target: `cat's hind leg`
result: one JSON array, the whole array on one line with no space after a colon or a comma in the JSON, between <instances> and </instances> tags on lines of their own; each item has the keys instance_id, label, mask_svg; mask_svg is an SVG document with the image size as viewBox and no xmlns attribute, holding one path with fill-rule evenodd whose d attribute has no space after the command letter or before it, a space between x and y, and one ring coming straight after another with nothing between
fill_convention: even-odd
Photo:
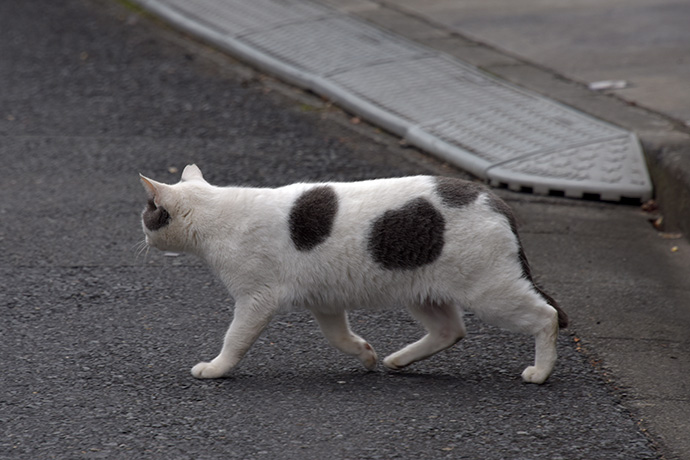
<instances>
[{"instance_id":1,"label":"cat's hind leg","mask_svg":"<svg viewBox=\"0 0 690 460\"><path fill-rule=\"evenodd\" d=\"M377 360L377 356L374 350L369 343L351 331L349 325L346 312L330 313L325 313L317 311L311 311L317 321L324 335L331 345L349 355L356 356L368 370L373 370L376 366Z\"/></svg>"},{"instance_id":2,"label":"cat's hind leg","mask_svg":"<svg viewBox=\"0 0 690 460\"><path fill-rule=\"evenodd\" d=\"M411 313L427 330L427 334L422 338L385 358L383 364L390 369L397 370L417 361L421 360L450 347L466 336L466 330L461 309L450 303L429 303L414 306L409 309Z\"/></svg>"},{"instance_id":3,"label":"cat's hind leg","mask_svg":"<svg viewBox=\"0 0 690 460\"><path fill-rule=\"evenodd\" d=\"M201 362L194 366L191 371L192 375L197 378L218 378L223 376L236 366L259 336L275 314L277 310L276 304L265 297L247 297L236 300L233 319L225 335L221 352L211 362Z\"/></svg>"},{"instance_id":4,"label":"cat's hind leg","mask_svg":"<svg viewBox=\"0 0 690 460\"><path fill-rule=\"evenodd\" d=\"M530 383L541 384L545 382L552 372L557 358L556 344L558 333L558 327L557 322L555 327L551 325L547 325L535 333L535 364L524 369L522 373L522 377L525 382Z\"/></svg>"},{"instance_id":5,"label":"cat's hind leg","mask_svg":"<svg viewBox=\"0 0 690 460\"><path fill-rule=\"evenodd\" d=\"M557 358L557 339L559 327L557 310L547 303L545 299L530 286L524 284L529 282L523 279L515 287L511 296L495 295L486 298L474 309L478 316L489 323L511 331L532 335L535 339L535 358L534 365L526 367L521 376L526 383L543 384L552 372Z\"/></svg>"}]
</instances>

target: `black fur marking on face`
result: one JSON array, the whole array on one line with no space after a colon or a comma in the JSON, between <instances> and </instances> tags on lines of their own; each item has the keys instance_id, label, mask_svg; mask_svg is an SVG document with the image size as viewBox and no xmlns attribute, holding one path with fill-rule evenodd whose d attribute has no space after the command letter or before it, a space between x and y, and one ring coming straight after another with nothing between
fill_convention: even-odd
<instances>
[{"instance_id":1,"label":"black fur marking on face","mask_svg":"<svg viewBox=\"0 0 690 460\"><path fill-rule=\"evenodd\" d=\"M555 299L548 294L534 281L530 266L520 240L517 228L517 221L511 208L501 199L494 195L490 195L490 199L489 204L494 211L506 217L517 240L519 248L518 256L522 269L524 277L531 282L534 288L549 305L556 309L558 316L558 320L559 328L566 328L568 324L569 320L568 316L565 312L558 304Z\"/></svg>"},{"instance_id":2,"label":"black fur marking on face","mask_svg":"<svg viewBox=\"0 0 690 460\"><path fill-rule=\"evenodd\" d=\"M387 269L413 269L434 262L441 254L444 244L445 221L441 213L426 199L420 197L410 201L400 208L393 210L388 210L374 221L369 234L368 249L375 261Z\"/></svg>"},{"instance_id":3,"label":"black fur marking on face","mask_svg":"<svg viewBox=\"0 0 690 460\"><path fill-rule=\"evenodd\" d=\"M156 207L156 206L153 200L149 200L146 208L143 213L143 222L147 229L151 231L156 231L166 226L170 223L171 217L167 211L167 210L162 207Z\"/></svg>"},{"instance_id":4,"label":"black fur marking on face","mask_svg":"<svg viewBox=\"0 0 690 460\"><path fill-rule=\"evenodd\" d=\"M476 200L480 193L487 189L481 184L465 181L460 179L445 177L436 177L436 191L446 206L459 208L470 204Z\"/></svg>"},{"instance_id":5,"label":"black fur marking on face","mask_svg":"<svg viewBox=\"0 0 690 460\"><path fill-rule=\"evenodd\" d=\"M315 186L298 197L290 211L289 224L290 235L293 243L298 250L305 251L311 250L324 241L330 236L338 208L338 197L332 186Z\"/></svg>"}]
</instances>

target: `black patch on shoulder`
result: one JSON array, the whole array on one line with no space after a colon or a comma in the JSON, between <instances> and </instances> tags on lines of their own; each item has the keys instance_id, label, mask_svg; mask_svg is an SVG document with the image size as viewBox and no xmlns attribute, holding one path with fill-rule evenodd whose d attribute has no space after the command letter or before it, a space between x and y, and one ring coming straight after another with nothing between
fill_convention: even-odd
<instances>
[{"instance_id":1,"label":"black patch on shoulder","mask_svg":"<svg viewBox=\"0 0 690 460\"><path fill-rule=\"evenodd\" d=\"M459 179L446 177L436 177L436 191L446 206L453 207L463 207L475 201L481 192L486 191L486 189L483 185Z\"/></svg>"},{"instance_id":2,"label":"black patch on shoulder","mask_svg":"<svg viewBox=\"0 0 690 460\"><path fill-rule=\"evenodd\" d=\"M289 227L291 239L296 248L301 251L309 251L324 241L330 236L338 208L338 197L332 186L315 186L299 196L293 205L289 217Z\"/></svg>"},{"instance_id":3,"label":"black patch on shoulder","mask_svg":"<svg viewBox=\"0 0 690 460\"><path fill-rule=\"evenodd\" d=\"M168 225L171 219L170 215L165 208L156 206L153 200L149 200L146 207L143 212L143 222L147 229L151 231L156 231Z\"/></svg>"},{"instance_id":4,"label":"black patch on shoulder","mask_svg":"<svg viewBox=\"0 0 690 460\"><path fill-rule=\"evenodd\" d=\"M434 262L441 254L444 244L445 220L440 212L426 199L420 197L410 201L400 208L387 211L373 222L370 231L368 243L368 249L375 261L387 269L413 269Z\"/></svg>"}]
</instances>

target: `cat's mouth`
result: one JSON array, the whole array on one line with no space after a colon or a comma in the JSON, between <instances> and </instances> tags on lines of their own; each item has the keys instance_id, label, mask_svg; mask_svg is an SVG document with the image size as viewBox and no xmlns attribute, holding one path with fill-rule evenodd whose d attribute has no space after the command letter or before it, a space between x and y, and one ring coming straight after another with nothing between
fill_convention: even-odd
<instances>
[{"instance_id":1,"label":"cat's mouth","mask_svg":"<svg viewBox=\"0 0 690 460\"><path fill-rule=\"evenodd\" d=\"M160 246L160 245L155 243L157 242L155 240L151 235L147 234L145 236L145 241L147 246L153 248L161 250L165 249Z\"/></svg>"}]
</instances>

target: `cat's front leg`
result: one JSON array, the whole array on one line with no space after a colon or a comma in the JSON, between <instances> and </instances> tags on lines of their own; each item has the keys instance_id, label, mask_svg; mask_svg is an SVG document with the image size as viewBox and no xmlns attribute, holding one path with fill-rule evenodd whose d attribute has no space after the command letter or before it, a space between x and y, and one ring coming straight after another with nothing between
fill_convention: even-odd
<instances>
[{"instance_id":1,"label":"cat's front leg","mask_svg":"<svg viewBox=\"0 0 690 460\"><path fill-rule=\"evenodd\" d=\"M275 314L277 310L276 304L264 298L260 299L251 297L236 299L233 319L226 333L220 354L209 362L201 362L194 366L191 371L192 375L197 378L219 378L227 374L232 368L236 366L259 336Z\"/></svg>"}]
</instances>

